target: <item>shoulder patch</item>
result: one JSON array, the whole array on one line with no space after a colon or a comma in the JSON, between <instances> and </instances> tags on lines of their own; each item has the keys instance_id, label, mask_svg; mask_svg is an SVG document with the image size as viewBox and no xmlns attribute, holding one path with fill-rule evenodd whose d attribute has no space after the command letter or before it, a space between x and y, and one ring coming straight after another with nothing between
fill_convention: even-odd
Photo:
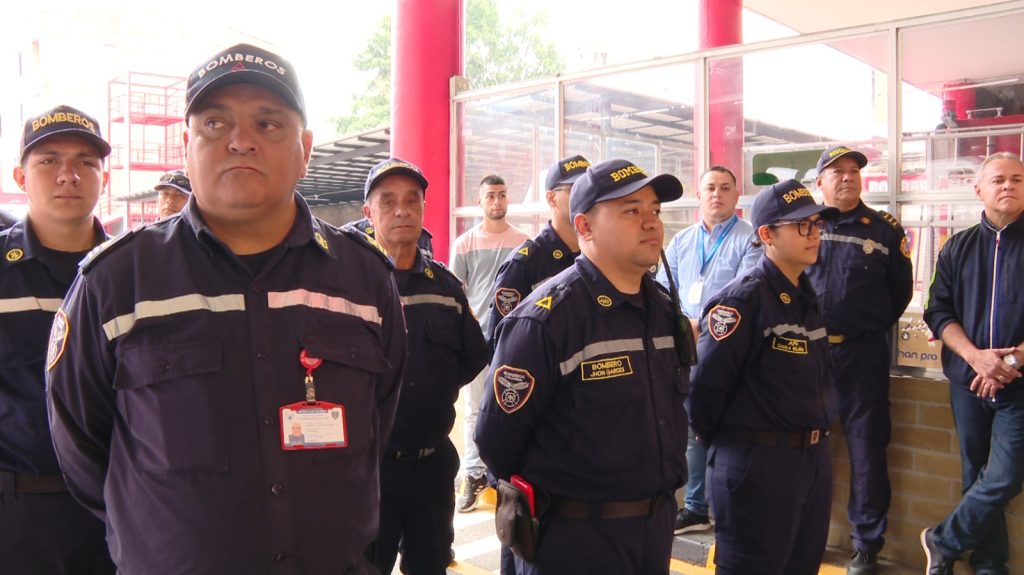
<instances>
[{"instance_id":1,"label":"shoulder patch","mask_svg":"<svg viewBox=\"0 0 1024 575\"><path fill-rule=\"evenodd\" d=\"M522 296L519 291L512 288L504 287L496 289L494 303L495 307L502 317L506 316L517 307L521 300Z\"/></svg>"},{"instance_id":2,"label":"shoulder patch","mask_svg":"<svg viewBox=\"0 0 1024 575\"><path fill-rule=\"evenodd\" d=\"M902 255L906 258L911 259L912 255L909 244L909 240L908 236L904 235L901 240L900 245L900 250Z\"/></svg>"},{"instance_id":3,"label":"shoulder patch","mask_svg":"<svg viewBox=\"0 0 1024 575\"><path fill-rule=\"evenodd\" d=\"M889 224L893 229L898 230L902 229L899 221L894 216L889 213L885 211L879 210L878 212L879 216Z\"/></svg>"},{"instance_id":4,"label":"shoulder patch","mask_svg":"<svg viewBox=\"0 0 1024 575\"><path fill-rule=\"evenodd\" d=\"M552 305L552 296L549 295L535 302L536 307L537 306L551 311Z\"/></svg>"},{"instance_id":5,"label":"shoulder patch","mask_svg":"<svg viewBox=\"0 0 1024 575\"><path fill-rule=\"evenodd\" d=\"M69 332L69 325L67 316L63 309L58 309L55 315L51 330L49 343L47 353L47 371L52 370L64 353Z\"/></svg>"},{"instance_id":6,"label":"shoulder patch","mask_svg":"<svg viewBox=\"0 0 1024 575\"><path fill-rule=\"evenodd\" d=\"M531 396L535 386L535 378L528 370L502 365L495 370L493 381L494 392L497 405L507 414L511 414L525 406Z\"/></svg>"},{"instance_id":7,"label":"shoulder patch","mask_svg":"<svg viewBox=\"0 0 1024 575\"><path fill-rule=\"evenodd\" d=\"M390 256L382 245L375 239L354 227L346 226L338 229L344 234L355 240L359 245L378 255L387 265L390 269L394 269L394 264Z\"/></svg>"},{"instance_id":8,"label":"shoulder patch","mask_svg":"<svg viewBox=\"0 0 1024 575\"><path fill-rule=\"evenodd\" d=\"M734 333L740 324L742 318L738 310L734 308L718 304L709 311L707 315L708 319L708 329L710 334L717 342L725 339Z\"/></svg>"},{"instance_id":9,"label":"shoulder patch","mask_svg":"<svg viewBox=\"0 0 1024 575\"><path fill-rule=\"evenodd\" d=\"M130 230L100 244L94 248L84 257L79 265L80 269L84 272L89 270L96 262L115 248L124 244L135 235L135 230Z\"/></svg>"},{"instance_id":10,"label":"shoulder patch","mask_svg":"<svg viewBox=\"0 0 1024 575\"><path fill-rule=\"evenodd\" d=\"M529 255L529 247L527 246L523 246L523 247L519 249L517 253L518 253L525 256Z\"/></svg>"}]
</instances>

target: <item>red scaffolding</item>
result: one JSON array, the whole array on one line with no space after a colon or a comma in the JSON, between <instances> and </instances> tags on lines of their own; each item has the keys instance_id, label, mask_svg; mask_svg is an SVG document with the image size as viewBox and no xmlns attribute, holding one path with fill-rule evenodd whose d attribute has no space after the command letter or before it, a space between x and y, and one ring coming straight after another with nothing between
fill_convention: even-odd
<instances>
[{"instance_id":1,"label":"red scaffolding","mask_svg":"<svg viewBox=\"0 0 1024 575\"><path fill-rule=\"evenodd\" d=\"M100 216L110 231L115 233L156 220L156 193L148 193L163 172L184 167L184 149L183 142L186 78L141 72L129 72L108 82L108 121L107 136L112 148L108 163L111 174L111 183L100 205Z\"/></svg>"}]
</instances>

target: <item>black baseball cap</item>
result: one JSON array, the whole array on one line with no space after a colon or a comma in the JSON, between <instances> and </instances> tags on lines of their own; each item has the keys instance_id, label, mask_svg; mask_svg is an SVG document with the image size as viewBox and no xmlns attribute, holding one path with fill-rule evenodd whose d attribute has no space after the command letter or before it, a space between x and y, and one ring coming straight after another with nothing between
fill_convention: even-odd
<instances>
[{"instance_id":1,"label":"black baseball cap","mask_svg":"<svg viewBox=\"0 0 1024 575\"><path fill-rule=\"evenodd\" d=\"M423 191L424 195L428 186L428 181L417 166L409 162L396 158L389 158L373 166L368 174L364 188L364 201L366 201L374 187L383 179L390 176L399 175L405 175L417 181L420 185Z\"/></svg>"},{"instance_id":2,"label":"black baseball cap","mask_svg":"<svg viewBox=\"0 0 1024 575\"><path fill-rule=\"evenodd\" d=\"M560 160L549 169L547 173L545 182L546 190L552 190L558 186L564 184L572 184L581 176L586 172L586 170L591 164L587 159L580 155L574 155Z\"/></svg>"},{"instance_id":3,"label":"black baseball cap","mask_svg":"<svg viewBox=\"0 0 1024 575\"><path fill-rule=\"evenodd\" d=\"M295 71L290 62L275 53L247 44L238 44L215 55L199 66L190 74L187 85L185 117L187 122L192 108L215 88L236 83L251 83L258 84L277 93L302 116L304 124L307 120L304 100Z\"/></svg>"},{"instance_id":4,"label":"black baseball cap","mask_svg":"<svg viewBox=\"0 0 1024 575\"><path fill-rule=\"evenodd\" d=\"M570 206L571 218L586 212L599 202L620 198L633 193L648 185L652 186L660 202L667 202L680 198L683 192L682 184L674 175L666 174L650 177L639 167L625 159L610 159L588 167L583 175L578 178L573 185L570 194Z\"/></svg>"},{"instance_id":5,"label":"black baseball cap","mask_svg":"<svg viewBox=\"0 0 1024 575\"><path fill-rule=\"evenodd\" d=\"M858 164L860 168L864 168L868 162L867 157L862 153L844 146L838 146L825 150L821 155L816 166L816 170L819 175L824 168L840 158L848 156L854 159Z\"/></svg>"},{"instance_id":6,"label":"black baseball cap","mask_svg":"<svg viewBox=\"0 0 1024 575\"><path fill-rule=\"evenodd\" d=\"M111 147L108 142L103 139L98 122L92 117L79 110L67 105L60 105L27 120L24 126L19 157L22 161L33 146L50 137L60 135L78 136L87 140L95 146L100 153L100 158L105 158L111 153Z\"/></svg>"},{"instance_id":7,"label":"black baseball cap","mask_svg":"<svg viewBox=\"0 0 1024 575\"><path fill-rule=\"evenodd\" d=\"M819 213L823 219L832 219L840 216L840 211L836 208L818 204L807 189L797 180L789 179L764 188L756 194L752 208L752 225L756 229L763 225L767 225L783 221L802 220Z\"/></svg>"},{"instance_id":8,"label":"black baseball cap","mask_svg":"<svg viewBox=\"0 0 1024 575\"><path fill-rule=\"evenodd\" d=\"M179 191L187 195L191 195L191 186L190 181L184 171L179 169L170 171L164 174L160 177L155 189L162 187L170 187Z\"/></svg>"}]
</instances>

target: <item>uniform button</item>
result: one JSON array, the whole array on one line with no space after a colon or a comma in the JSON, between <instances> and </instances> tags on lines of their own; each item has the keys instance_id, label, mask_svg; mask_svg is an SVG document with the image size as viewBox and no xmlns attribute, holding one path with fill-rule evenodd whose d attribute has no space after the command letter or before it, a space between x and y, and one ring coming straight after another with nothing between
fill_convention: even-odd
<instances>
[{"instance_id":1,"label":"uniform button","mask_svg":"<svg viewBox=\"0 0 1024 575\"><path fill-rule=\"evenodd\" d=\"M414 382L409 380L408 385L411 387L415 386L417 384Z\"/></svg>"},{"instance_id":2,"label":"uniform button","mask_svg":"<svg viewBox=\"0 0 1024 575\"><path fill-rule=\"evenodd\" d=\"M662 419L658 421L659 425L664 426L666 422L664 422L666 421Z\"/></svg>"},{"instance_id":3,"label":"uniform button","mask_svg":"<svg viewBox=\"0 0 1024 575\"><path fill-rule=\"evenodd\" d=\"M275 554L274 558L274 562L279 564L282 563L286 560L286 554L282 552L279 552Z\"/></svg>"},{"instance_id":4,"label":"uniform button","mask_svg":"<svg viewBox=\"0 0 1024 575\"><path fill-rule=\"evenodd\" d=\"M162 359L157 361L157 371L161 373L166 373L170 368L170 363L166 360Z\"/></svg>"},{"instance_id":5,"label":"uniform button","mask_svg":"<svg viewBox=\"0 0 1024 575\"><path fill-rule=\"evenodd\" d=\"M356 360L359 356L359 352L357 348L350 348L350 357Z\"/></svg>"},{"instance_id":6,"label":"uniform button","mask_svg":"<svg viewBox=\"0 0 1024 575\"><path fill-rule=\"evenodd\" d=\"M255 283L251 285L251 291L254 293L260 293L262 290L261 286L259 283Z\"/></svg>"},{"instance_id":7,"label":"uniform button","mask_svg":"<svg viewBox=\"0 0 1024 575\"><path fill-rule=\"evenodd\" d=\"M264 419L264 423L267 425L272 425L276 422L272 416L266 416Z\"/></svg>"},{"instance_id":8,"label":"uniform button","mask_svg":"<svg viewBox=\"0 0 1024 575\"><path fill-rule=\"evenodd\" d=\"M267 353L262 350L258 350L256 354L257 359L266 359L267 357Z\"/></svg>"},{"instance_id":9,"label":"uniform button","mask_svg":"<svg viewBox=\"0 0 1024 575\"><path fill-rule=\"evenodd\" d=\"M270 491L274 496L278 496L282 494L284 489L283 485L279 483L276 483L271 486Z\"/></svg>"}]
</instances>

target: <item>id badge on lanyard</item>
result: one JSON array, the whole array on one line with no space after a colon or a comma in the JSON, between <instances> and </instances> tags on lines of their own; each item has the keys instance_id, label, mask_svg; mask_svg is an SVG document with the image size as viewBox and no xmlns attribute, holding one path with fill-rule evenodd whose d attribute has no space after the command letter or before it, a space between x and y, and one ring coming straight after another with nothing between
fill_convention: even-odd
<instances>
[{"instance_id":1,"label":"id badge on lanyard","mask_svg":"<svg viewBox=\"0 0 1024 575\"><path fill-rule=\"evenodd\" d=\"M289 451L315 449L333 449L347 447L347 432L344 405L317 400L313 371L322 364L322 359L309 356L305 350L301 350L299 362L307 370L304 382L306 400L282 406L279 411L282 450Z\"/></svg>"}]
</instances>

